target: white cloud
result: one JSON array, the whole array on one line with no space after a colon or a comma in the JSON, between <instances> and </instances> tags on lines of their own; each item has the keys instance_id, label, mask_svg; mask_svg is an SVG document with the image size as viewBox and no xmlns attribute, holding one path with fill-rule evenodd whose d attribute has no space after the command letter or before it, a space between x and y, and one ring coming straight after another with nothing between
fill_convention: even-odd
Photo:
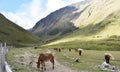
<instances>
[{"instance_id":1,"label":"white cloud","mask_svg":"<svg viewBox=\"0 0 120 72\"><path fill-rule=\"evenodd\" d=\"M69 0L67 1L69 4L76 3L81 1L85 1L83 0Z\"/></svg>"},{"instance_id":2,"label":"white cloud","mask_svg":"<svg viewBox=\"0 0 120 72\"><path fill-rule=\"evenodd\" d=\"M2 12L6 17L20 26L26 29L32 28L35 24L36 22L40 20L40 19L44 17L50 13L56 10L72 3L74 3L82 0L47 0L47 3L43 6L42 7L43 3L42 5L42 0L32 0L31 2L26 4L22 4L21 6L15 13L11 12ZM44 7L44 11L43 9Z\"/></svg>"},{"instance_id":3,"label":"white cloud","mask_svg":"<svg viewBox=\"0 0 120 72\"><path fill-rule=\"evenodd\" d=\"M2 12L6 17L12 21L20 26L25 27L26 27L27 22L30 22L25 20L24 20L18 15L11 12L7 13L6 12Z\"/></svg>"},{"instance_id":4,"label":"white cloud","mask_svg":"<svg viewBox=\"0 0 120 72\"><path fill-rule=\"evenodd\" d=\"M41 12L40 9L41 11L40 6L41 8L40 4L41 4L40 0L31 0L33 1L27 4L22 4L21 6L15 13L11 12L2 12L6 17L15 23L22 27L26 29L32 28L35 24L40 18L41 13L40 15Z\"/></svg>"},{"instance_id":5,"label":"white cloud","mask_svg":"<svg viewBox=\"0 0 120 72\"><path fill-rule=\"evenodd\" d=\"M48 12L49 11L53 11L62 7L66 5L64 1L60 0L48 0L47 4L46 4Z\"/></svg>"},{"instance_id":6,"label":"white cloud","mask_svg":"<svg viewBox=\"0 0 120 72\"><path fill-rule=\"evenodd\" d=\"M30 5L29 7L31 16L35 18L36 19L40 18L39 15L40 17L41 9L41 0L33 0Z\"/></svg>"}]
</instances>

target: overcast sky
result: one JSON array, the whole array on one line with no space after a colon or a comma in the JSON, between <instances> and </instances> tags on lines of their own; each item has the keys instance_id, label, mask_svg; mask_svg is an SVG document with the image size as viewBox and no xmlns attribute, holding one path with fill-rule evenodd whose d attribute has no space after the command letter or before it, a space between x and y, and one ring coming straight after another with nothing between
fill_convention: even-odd
<instances>
[{"instance_id":1,"label":"overcast sky","mask_svg":"<svg viewBox=\"0 0 120 72\"><path fill-rule=\"evenodd\" d=\"M42 18L46 16L50 13L58 9L70 4L82 1L83 0L0 0L0 12L3 14L9 19L20 26L26 29L32 28L35 24L35 23L41 19Z\"/></svg>"}]
</instances>

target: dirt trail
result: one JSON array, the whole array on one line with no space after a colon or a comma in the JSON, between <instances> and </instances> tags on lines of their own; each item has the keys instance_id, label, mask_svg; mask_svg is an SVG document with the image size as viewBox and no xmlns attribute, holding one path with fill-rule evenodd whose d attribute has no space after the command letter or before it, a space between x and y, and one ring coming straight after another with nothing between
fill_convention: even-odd
<instances>
[{"instance_id":1,"label":"dirt trail","mask_svg":"<svg viewBox=\"0 0 120 72\"><path fill-rule=\"evenodd\" d=\"M25 54L18 58L21 58L24 60L20 61L19 60L22 60L20 59L18 60L18 62L26 66L27 68L28 66L29 72L39 72L37 68L36 67L36 63L34 62L37 62L37 57L39 56L35 55L34 55L29 52L25 52ZM50 61L46 62L45 61L46 67L46 71L43 72L80 72L75 70L74 70L68 67L61 64L56 60L55 61L55 66L53 67L55 67L53 71L52 66L52 65ZM47 52L52 52L50 50ZM55 53L54 52L54 54L55 54ZM36 57L33 57L34 56Z\"/></svg>"},{"instance_id":2,"label":"dirt trail","mask_svg":"<svg viewBox=\"0 0 120 72\"><path fill-rule=\"evenodd\" d=\"M79 72L75 70L73 70L70 68L60 64L59 62L55 60L55 69L53 71L52 66L53 65L49 62L46 62L46 71L44 72Z\"/></svg>"},{"instance_id":3,"label":"dirt trail","mask_svg":"<svg viewBox=\"0 0 120 72\"><path fill-rule=\"evenodd\" d=\"M45 63L46 65L46 71L44 72L79 72L75 70L72 70L72 69L61 64L55 59L55 67L53 71L52 66L52 65L49 61ZM55 56L55 53L54 53L49 50L47 50L47 53L53 53Z\"/></svg>"}]
</instances>

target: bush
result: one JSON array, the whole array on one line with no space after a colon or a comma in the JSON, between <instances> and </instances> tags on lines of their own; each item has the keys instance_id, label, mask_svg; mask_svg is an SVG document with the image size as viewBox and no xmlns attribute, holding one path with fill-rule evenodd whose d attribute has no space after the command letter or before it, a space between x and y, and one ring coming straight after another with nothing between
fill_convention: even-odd
<instances>
[{"instance_id":1,"label":"bush","mask_svg":"<svg viewBox=\"0 0 120 72\"><path fill-rule=\"evenodd\" d=\"M118 38L118 36L116 35L112 35L108 38Z\"/></svg>"}]
</instances>

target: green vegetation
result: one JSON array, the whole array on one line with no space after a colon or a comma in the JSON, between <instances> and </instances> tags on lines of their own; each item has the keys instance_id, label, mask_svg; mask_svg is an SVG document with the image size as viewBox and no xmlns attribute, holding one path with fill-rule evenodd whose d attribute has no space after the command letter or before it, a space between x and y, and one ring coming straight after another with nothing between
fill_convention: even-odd
<instances>
[{"instance_id":1,"label":"green vegetation","mask_svg":"<svg viewBox=\"0 0 120 72\"><path fill-rule=\"evenodd\" d=\"M108 38L110 39L101 40L97 40L87 41L83 41L77 40L66 42L56 44L45 46L42 47L54 48L58 48L56 47L61 48L82 48L88 50L113 50L120 51L120 38L116 39L117 38Z\"/></svg>"},{"instance_id":2,"label":"green vegetation","mask_svg":"<svg viewBox=\"0 0 120 72\"><path fill-rule=\"evenodd\" d=\"M105 52L109 52L113 54L115 58L115 60L111 60L111 65L116 66L119 70L120 68L120 61L119 63L120 59L120 55L119 57L120 53L119 51L103 51L89 50L84 50L82 56L79 56L78 52L77 52L73 50L70 52L69 53L68 49L64 49L64 50L61 51L63 52L56 53L56 57L58 61L59 61L63 64L67 66L69 66L74 69L78 69L76 70L81 71L96 72L108 72L106 71L102 71L98 69L98 65L102 64L103 61L104 63L104 54ZM78 57L80 58L80 62L74 62L75 58L79 58Z\"/></svg>"},{"instance_id":3,"label":"green vegetation","mask_svg":"<svg viewBox=\"0 0 120 72\"><path fill-rule=\"evenodd\" d=\"M0 42L8 42L6 43L10 45L21 46L28 46L30 44L38 43L38 41L41 40L37 37L33 35L27 31L22 28L18 26L14 23L5 18L1 13L0 16Z\"/></svg>"},{"instance_id":4,"label":"green vegetation","mask_svg":"<svg viewBox=\"0 0 120 72\"><path fill-rule=\"evenodd\" d=\"M108 71L103 71L99 70L97 66L101 64L103 61L104 63L104 53L108 52L112 53L115 58L115 60L112 60L110 61L111 65L116 66L119 70L120 68L120 52L118 51L104 51L88 50L84 50L82 56L79 56L78 52L76 52L73 48L71 52L68 52L70 51L66 48L67 49L63 49L61 50L63 51L59 52L54 51L51 47L51 49L49 48L51 51L55 53L55 60L56 58L58 62L59 61L62 64L66 66L68 66L73 69L80 71L98 72L106 72ZM38 58L39 53L43 53L47 51L49 49L45 48L36 48L38 49L34 48L13 48L13 50L12 48L6 56L6 59L11 66L11 67L13 71L14 72L30 72L31 69L33 72L37 72L36 65L33 67L31 67L27 65L26 64L28 64L30 59L29 60L29 55L33 56ZM75 58L77 58L80 57L80 62L76 63L78 62L74 62ZM26 61L25 57L27 53L28 54L27 59ZM34 62L36 62L36 59L34 59ZM24 63L25 61L25 64L23 64Z\"/></svg>"},{"instance_id":5,"label":"green vegetation","mask_svg":"<svg viewBox=\"0 0 120 72\"><path fill-rule=\"evenodd\" d=\"M33 70L35 72L37 71L36 64L35 67L31 67L29 64L32 59L30 58L37 55L37 57L40 53L45 51L47 49L42 50L40 49L36 49L32 47L33 48L27 47L23 48L12 48L9 52L8 54L7 52L6 59L8 63L9 63L11 67L13 72L30 72L30 70ZM35 61L33 62L37 62L36 61L34 58Z\"/></svg>"}]
</instances>

